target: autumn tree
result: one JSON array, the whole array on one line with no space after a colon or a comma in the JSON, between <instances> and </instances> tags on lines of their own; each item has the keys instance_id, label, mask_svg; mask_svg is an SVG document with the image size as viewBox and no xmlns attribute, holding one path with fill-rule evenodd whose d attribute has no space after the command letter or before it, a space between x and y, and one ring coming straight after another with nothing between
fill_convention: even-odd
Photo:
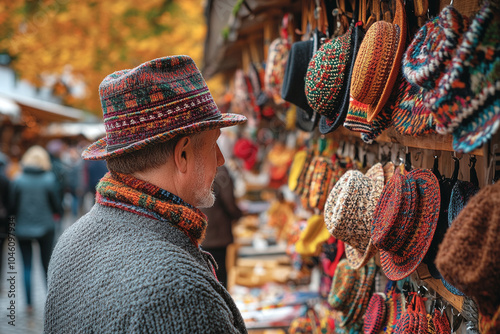
<instances>
[{"instance_id":1,"label":"autumn tree","mask_svg":"<svg viewBox=\"0 0 500 334\"><path fill-rule=\"evenodd\" d=\"M58 78L69 69L73 80L83 82L85 87L84 99L75 99L67 87L72 85L57 79L53 84L54 93L63 96L65 103L101 114L98 95L98 85L106 75L117 70L134 67L143 62L154 58L176 54L188 54L201 66L203 42L205 35L205 21L203 17L203 0L142 0L138 1L120 0L0 0L0 53L7 53L12 59L11 66L21 79L25 79L38 86L44 84L44 78L48 75Z\"/></svg>"}]
</instances>

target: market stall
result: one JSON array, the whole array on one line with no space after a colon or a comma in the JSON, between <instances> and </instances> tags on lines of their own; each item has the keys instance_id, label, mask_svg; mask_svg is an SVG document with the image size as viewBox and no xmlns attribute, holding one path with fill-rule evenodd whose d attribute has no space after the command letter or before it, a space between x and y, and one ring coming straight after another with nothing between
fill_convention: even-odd
<instances>
[{"instance_id":1,"label":"market stall","mask_svg":"<svg viewBox=\"0 0 500 334\"><path fill-rule=\"evenodd\" d=\"M394 332L423 333L497 333L500 301L497 273L500 263L495 255L498 247L497 212L500 145L500 38L500 7L497 2L443 1L304 1L209 1L207 9L208 31L205 52L204 76L222 75L229 81L225 105L229 110L248 116L249 124L234 133L234 171L245 187L242 197L248 203L269 203L262 211L247 215L236 228L237 240L232 256L233 294L243 310L249 329L285 329L292 333Z\"/></svg>"}]
</instances>

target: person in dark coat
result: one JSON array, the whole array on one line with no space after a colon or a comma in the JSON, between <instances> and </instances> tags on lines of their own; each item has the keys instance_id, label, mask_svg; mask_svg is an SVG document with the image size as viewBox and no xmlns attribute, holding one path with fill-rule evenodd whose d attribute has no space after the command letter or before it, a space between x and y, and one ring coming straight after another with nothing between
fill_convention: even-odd
<instances>
[{"instance_id":1,"label":"person in dark coat","mask_svg":"<svg viewBox=\"0 0 500 334\"><path fill-rule=\"evenodd\" d=\"M51 171L50 156L41 146L32 146L24 155L21 161L22 173L12 182L12 211L15 216L16 224L15 234L19 241L24 265L24 281L26 292L28 311L32 304L31 281L32 257L32 241L39 242L43 268L47 274L48 267L53 247L56 223L54 214L62 215L59 203L58 193L59 189L55 175Z\"/></svg>"},{"instance_id":2,"label":"person in dark coat","mask_svg":"<svg viewBox=\"0 0 500 334\"><path fill-rule=\"evenodd\" d=\"M227 248L234 240L232 230L232 224L242 216L242 212L236 203L234 192L234 184L227 169L224 165L219 167L214 183L214 192L217 196L213 207L201 209L208 218L208 225L204 242L202 244L203 249L212 254L218 265L216 273L219 280L227 289L227 275L226 262Z\"/></svg>"}]
</instances>

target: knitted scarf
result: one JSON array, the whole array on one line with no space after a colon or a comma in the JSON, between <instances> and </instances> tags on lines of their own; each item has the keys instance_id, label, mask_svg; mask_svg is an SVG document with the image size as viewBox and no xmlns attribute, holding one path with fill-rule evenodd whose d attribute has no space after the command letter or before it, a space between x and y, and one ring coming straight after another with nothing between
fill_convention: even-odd
<instances>
[{"instance_id":1,"label":"knitted scarf","mask_svg":"<svg viewBox=\"0 0 500 334\"><path fill-rule=\"evenodd\" d=\"M205 236L207 224L207 217L198 209L187 203L177 196L156 186L129 175L113 172L108 172L100 181L96 188L96 199L99 204L111 207L118 208L147 217L170 223L187 235L196 247L199 247Z\"/></svg>"}]
</instances>

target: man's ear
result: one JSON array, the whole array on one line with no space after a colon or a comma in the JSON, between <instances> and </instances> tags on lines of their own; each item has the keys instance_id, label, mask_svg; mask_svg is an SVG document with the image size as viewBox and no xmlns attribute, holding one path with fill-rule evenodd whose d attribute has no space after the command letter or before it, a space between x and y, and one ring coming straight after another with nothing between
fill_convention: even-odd
<instances>
[{"instance_id":1,"label":"man's ear","mask_svg":"<svg viewBox=\"0 0 500 334\"><path fill-rule=\"evenodd\" d=\"M192 141L190 137L184 137L179 140L175 146L174 151L174 160L177 168L181 173L185 173L187 170L187 166L188 148L192 143Z\"/></svg>"}]
</instances>

